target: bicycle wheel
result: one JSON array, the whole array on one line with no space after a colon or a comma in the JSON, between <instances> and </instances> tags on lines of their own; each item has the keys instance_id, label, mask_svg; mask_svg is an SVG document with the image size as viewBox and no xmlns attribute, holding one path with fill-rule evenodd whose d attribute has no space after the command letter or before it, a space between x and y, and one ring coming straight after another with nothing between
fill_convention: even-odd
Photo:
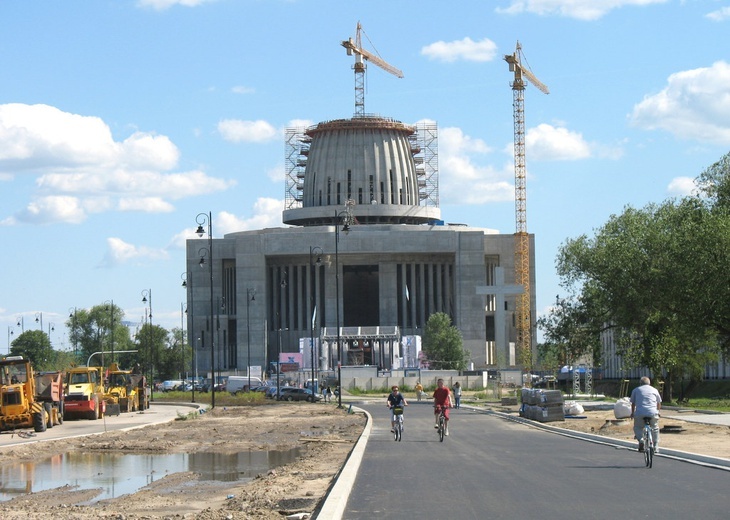
<instances>
[{"instance_id":1,"label":"bicycle wheel","mask_svg":"<svg viewBox=\"0 0 730 520\"><path fill-rule=\"evenodd\" d=\"M438 433L440 442L443 442L444 439L446 426L445 425L445 420L443 416L439 416L439 422Z\"/></svg>"},{"instance_id":2,"label":"bicycle wheel","mask_svg":"<svg viewBox=\"0 0 730 520\"><path fill-rule=\"evenodd\" d=\"M645 464L647 468L651 468L653 461L653 448L651 436L647 427L644 432L643 439Z\"/></svg>"}]
</instances>

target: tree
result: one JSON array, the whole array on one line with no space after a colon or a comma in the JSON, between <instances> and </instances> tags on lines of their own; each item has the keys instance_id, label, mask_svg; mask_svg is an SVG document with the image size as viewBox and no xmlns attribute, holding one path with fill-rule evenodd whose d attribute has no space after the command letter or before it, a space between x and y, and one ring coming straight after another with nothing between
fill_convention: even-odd
<instances>
[{"instance_id":1,"label":"tree","mask_svg":"<svg viewBox=\"0 0 730 520\"><path fill-rule=\"evenodd\" d=\"M56 359L55 352L51 345L50 339L46 333L40 330L27 330L22 333L12 342L10 350L10 355L15 356L22 356L30 361L35 371L53 370Z\"/></svg>"},{"instance_id":2,"label":"tree","mask_svg":"<svg viewBox=\"0 0 730 520\"><path fill-rule=\"evenodd\" d=\"M131 343L129 330L127 326L123 324L124 312L120 307L109 303L104 303L88 309L77 309L65 322L70 332L69 337L70 341L75 347L78 363L85 364L91 355L98 352L104 352L103 360L99 354L92 359L91 364L108 364L111 360L111 353L130 349Z\"/></svg>"},{"instance_id":3,"label":"tree","mask_svg":"<svg viewBox=\"0 0 730 520\"><path fill-rule=\"evenodd\" d=\"M451 324L451 319L446 313L434 313L429 318L426 324L423 340L423 350L427 355L431 369L456 370L464 370L467 366L469 353L463 347L463 341L460 331Z\"/></svg>"},{"instance_id":4,"label":"tree","mask_svg":"<svg viewBox=\"0 0 730 520\"><path fill-rule=\"evenodd\" d=\"M716 359L719 353L716 338L721 317L716 314L717 298L727 295L727 261L718 266L718 260L728 259L727 237L720 234L727 231L727 222L718 221L699 198L687 198L658 205L650 205L641 210L626 208L621 215L612 217L591 239L585 236L567 242L561 249L558 261L558 270L566 285L580 285L582 290L590 288L596 301L607 311L606 321L618 329L619 346L625 360L667 377L666 389L670 400L672 377L688 373L696 376L707 362Z\"/></svg>"},{"instance_id":5,"label":"tree","mask_svg":"<svg viewBox=\"0 0 730 520\"><path fill-rule=\"evenodd\" d=\"M602 331L606 329L606 319L605 311L597 305L595 301L590 298L590 291L586 291L581 297L556 298L555 304L546 315L540 317L537 321L537 326L544 331L545 342L538 346L541 365L554 370L564 365L571 365L581 357L590 356L594 364L601 360L601 345L600 336Z\"/></svg>"}]
</instances>

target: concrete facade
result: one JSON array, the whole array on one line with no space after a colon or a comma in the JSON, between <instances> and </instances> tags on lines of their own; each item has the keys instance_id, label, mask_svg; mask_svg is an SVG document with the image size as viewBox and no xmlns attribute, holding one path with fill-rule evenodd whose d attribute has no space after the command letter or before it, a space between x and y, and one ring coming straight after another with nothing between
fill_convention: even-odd
<instances>
[{"instance_id":1,"label":"concrete facade","mask_svg":"<svg viewBox=\"0 0 730 520\"><path fill-rule=\"evenodd\" d=\"M339 366L375 366L387 370L402 361L402 336L422 335L430 314L445 312L460 331L473 369L504 367L514 363L515 321L515 296L506 296L501 312L495 312L495 295L478 293L477 287L495 286L495 269L501 266L505 285L515 285L515 237L476 227L443 223L439 207L435 126L426 128L421 139L416 128L391 119L368 116L322 123L299 133L287 133L287 195L282 221L287 227L230 233L209 243L207 238L187 241L188 333L195 350L199 373L209 372L211 365L223 374L244 373L249 365L265 369L283 353L292 353L303 366L330 371ZM530 270L532 330L535 318L535 272ZM534 236L530 236L530 265L534 266ZM319 345L313 353L310 344Z\"/></svg>"}]
</instances>

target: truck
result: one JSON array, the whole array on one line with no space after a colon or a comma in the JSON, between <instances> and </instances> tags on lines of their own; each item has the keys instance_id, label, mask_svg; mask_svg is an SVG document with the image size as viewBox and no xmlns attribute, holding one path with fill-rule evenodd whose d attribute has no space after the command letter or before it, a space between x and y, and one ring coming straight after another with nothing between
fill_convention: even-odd
<instances>
[{"instance_id":1,"label":"truck","mask_svg":"<svg viewBox=\"0 0 730 520\"><path fill-rule=\"evenodd\" d=\"M124 412L143 411L149 408L149 389L147 388L146 379L144 375L136 371L128 370L122 370L117 363L112 363L109 367L107 374L106 388L104 397L108 414L114 414L119 415L120 412Z\"/></svg>"},{"instance_id":2,"label":"truck","mask_svg":"<svg viewBox=\"0 0 730 520\"><path fill-rule=\"evenodd\" d=\"M59 425L64 422L65 410L64 371L46 371L44 372L38 372L34 374L37 400L43 403L47 411L47 428L51 428L55 425Z\"/></svg>"},{"instance_id":3,"label":"truck","mask_svg":"<svg viewBox=\"0 0 730 520\"><path fill-rule=\"evenodd\" d=\"M44 400L37 394L37 382L45 383L41 376L37 381L30 362L21 356L9 356L0 361L0 430L12 430L18 428L33 428L37 432L44 432L50 426L62 423L63 417L60 397L55 408L52 400ZM62 395L62 384L58 378L50 377L47 381L47 386L42 390L50 396L57 396Z\"/></svg>"},{"instance_id":4,"label":"truck","mask_svg":"<svg viewBox=\"0 0 730 520\"><path fill-rule=\"evenodd\" d=\"M65 384L65 413L68 418L81 417L91 420L97 420L102 418L106 411L106 403L104 399L103 367L76 366L67 370Z\"/></svg>"}]
</instances>

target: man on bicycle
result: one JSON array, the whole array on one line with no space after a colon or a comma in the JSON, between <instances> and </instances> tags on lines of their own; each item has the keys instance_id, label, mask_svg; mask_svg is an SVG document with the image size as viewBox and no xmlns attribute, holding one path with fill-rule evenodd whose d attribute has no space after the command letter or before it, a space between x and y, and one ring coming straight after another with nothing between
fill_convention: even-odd
<instances>
[{"instance_id":1,"label":"man on bicycle","mask_svg":"<svg viewBox=\"0 0 730 520\"><path fill-rule=\"evenodd\" d=\"M394 432L396 423L394 411L394 407L403 407L408 405L408 404L405 398L399 391L399 387L395 385L391 387L391 391L387 398L387 405L390 410L391 418L391 432Z\"/></svg>"},{"instance_id":2,"label":"man on bicycle","mask_svg":"<svg viewBox=\"0 0 730 520\"><path fill-rule=\"evenodd\" d=\"M662 399L660 394L657 389L651 386L650 378L645 376L640 379L640 385L633 390L630 397L631 407L631 416L634 420L633 428L635 437L639 442L639 446L638 451L642 452L644 448L642 440L642 436L644 425L644 417L649 417L655 453L658 452L659 429L658 422Z\"/></svg>"},{"instance_id":3,"label":"man on bicycle","mask_svg":"<svg viewBox=\"0 0 730 520\"><path fill-rule=\"evenodd\" d=\"M451 406L451 395L449 390L446 386L445 388L443 379L438 379L437 383L437 387L433 393L434 403L435 428L438 428L438 420L441 412L443 409L446 423L446 428L445 435L449 434L448 426L449 418L449 409Z\"/></svg>"}]
</instances>

